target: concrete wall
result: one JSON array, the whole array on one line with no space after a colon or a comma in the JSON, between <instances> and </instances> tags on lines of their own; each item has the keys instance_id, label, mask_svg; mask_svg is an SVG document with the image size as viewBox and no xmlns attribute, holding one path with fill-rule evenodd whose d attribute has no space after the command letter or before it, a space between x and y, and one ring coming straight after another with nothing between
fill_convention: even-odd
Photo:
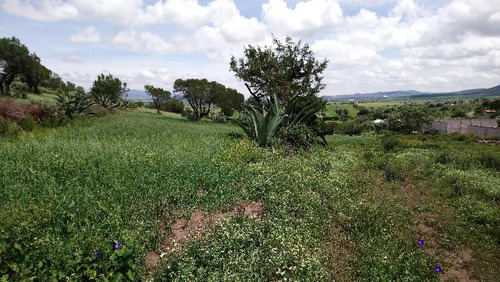
<instances>
[{"instance_id":1,"label":"concrete wall","mask_svg":"<svg viewBox=\"0 0 500 282\"><path fill-rule=\"evenodd\" d=\"M498 126L496 119L441 119L433 121L433 128L438 131L442 133L452 133L469 134L469 133L480 136L500 136L500 128L496 127Z\"/></svg>"}]
</instances>

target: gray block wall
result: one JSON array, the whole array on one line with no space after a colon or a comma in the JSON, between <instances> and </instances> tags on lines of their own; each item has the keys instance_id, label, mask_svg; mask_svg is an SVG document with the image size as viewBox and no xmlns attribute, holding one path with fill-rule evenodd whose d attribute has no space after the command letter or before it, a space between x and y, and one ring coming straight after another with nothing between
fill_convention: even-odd
<instances>
[{"instance_id":1,"label":"gray block wall","mask_svg":"<svg viewBox=\"0 0 500 282\"><path fill-rule=\"evenodd\" d=\"M500 129L495 119L441 119L433 121L433 128L441 133L449 133L472 134L480 136L500 136Z\"/></svg>"}]
</instances>

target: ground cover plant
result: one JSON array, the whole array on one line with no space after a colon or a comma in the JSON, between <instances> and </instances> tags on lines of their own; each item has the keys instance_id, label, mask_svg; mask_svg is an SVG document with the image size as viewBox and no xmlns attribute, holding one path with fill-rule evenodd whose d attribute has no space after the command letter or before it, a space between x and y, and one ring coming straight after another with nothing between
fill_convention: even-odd
<instances>
[{"instance_id":1,"label":"ground cover plant","mask_svg":"<svg viewBox=\"0 0 500 282\"><path fill-rule=\"evenodd\" d=\"M200 280L373 280L377 281L398 280L421 281L441 278L491 280L499 276L498 205L499 192L498 148L469 139L461 140L453 136L393 135L392 146L384 146L386 137L376 135L356 136L330 136L328 148L314 146L308 150L259 148L253 141L239 137L242 131L237 126L203 121L194 123L174 114L157 115L154 110L138 109L93 120L78 120L65 127L53 129L39 134L22 134L16 139L0 140L0 157L3 167L0 171L0 270L5 280L89 280L136 280L152 278L171 281ZM259 207L257 212L246 214L247 205ZM473 158L467 158L467 152L473 152ZM175 234L179 230L188 235Z\"/></svg>"}]
</instances>

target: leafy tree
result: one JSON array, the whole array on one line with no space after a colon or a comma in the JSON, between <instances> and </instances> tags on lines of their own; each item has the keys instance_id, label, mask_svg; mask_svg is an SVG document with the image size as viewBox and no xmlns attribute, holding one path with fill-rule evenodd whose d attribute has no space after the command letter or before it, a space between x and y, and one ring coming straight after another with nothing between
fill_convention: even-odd
<instances>
[{"instance_id":1,"label":"leafy tree","mask_svg":"<svg viewBox=\"0 0 500 282\"><path fill-rule=\"evenodd\" d=\"M182 113L184 109L184 104L181 100L175 99L171 99L162 103L161 108L165 111L176 113Z\"/></svg>"},{"instance_id":2,"label":"leafy tree","mask_svg":"<svg viewBox=\"0 0 500 282\"><path fill-rule=\"evenodd\" d=\"M91 98L98 104L106 108L113 107L118 101L122 99L123 94L129 91L126 83L122 83L119 78L115 78L113 75L109 74L108 75L100 74L97 79L93 83L90 93Z\"/></svg>"},{"instance_id":3,"label":"leafy tree","mask_svg":"<svg viewBox=\"0 0 500 282\"><path fill-rule=\"evenodd\" d=\"M23 74L25 80L31 92L36 93L40 93L38 88L42 81L49 79L51 74L51 71L41 64L40 59L36 54L32 54L27 61L27 65L24 67L26 68Z\"/></svg>"},{"instance_id":4,"label":"leafy tree","mask_svg":"<svg viewBox=\"0 0 500 282\"><path fill-rule=\"evenodd\" d=\"M0 92L3 94L9 94L10 90L10 86L16 77L25 73L26 73L27 68L30 64L30 60L31 60L28 48L19 41L19 39L14 37L10 38L4 38L0 39L0 79L1 85Z\"/></svg>"},{"instance_id":5,"label":"leafy tree","mask_svg":"<svg viewBox=\"0 0 500 282\"><path fill-rule=\"evenodd\" d=\"M152 99L158 114L160 114L160 110L162 102L170 99L170 97L171 93L161 88L158 88L151 85L144 85L147 94L152 97Z\"/></svg>"},{"instance_id":6,"label":"leafy tree","mask_svg":"<svg viewBox=\"0 0 500 282\"><path fill-rule=\"evenodd\" d=\"M211 90L211 84L208 80L204 79L189 79L183 80L178 78L174 83L174 92L183 94L186 99L190 105L196 118L200 119L208 115L210 111L212 105L214 101L213 93Z\"/></svg>"},{"instance_id":7,"label":"leafy tree","mask_svg":"<svg viewBox=\"0 0 500 282\"><path fill-rule=\"evenodd\" d=\"M245 84L252 97L259 103L263 104L272 94L277 94L279 99L284 103L293 97L298 96L316 96L325 86L322 82L322 72L326 69L328 61L326 60L320 62L314 58L313 53L307 44L302 45L301 41L294 43L290 37L287 37L284 43L280 42L277 38L273 37L273 46L255 47L250 45L244 49L244 58L237 59L233 56L230 63L230 69L234 72L236 77L245 82Z\"/></svg>"},{"instance_id":8,"label":"leafy tree","mask_svg":"<svg viewBox=\"0 0 500 282\"><path fill-rule=\"evenodd\" d=\"M407 105L401 107L396 111L390 114L387 120L387 125L389 130L397 132L410 134L413 131L419 131L425 126L429 125L432 121L432 117L425 107L422 107Z\"/></svg>"},{"instance_id":9,"label":"leafy tree","mask_svg":"<svg viewBox=\"0 0 500 282\"><path fill-rule=\"evenodd\" d=\"M223 115L229 117L233 115L234 111L238 111L242 110L242 107L244 103L244 96L234 89L228 88L220 89L215 98L214 103L220 108Z\"/></svg>"},{"instance_id":10,"label":"leafy tree","mask_svg":"<svg viewBox=\"0 0 500 282\"><path fill-rule=\"evenodd\" d=\"M233 109L239 109L243 97L236 90L228 88L221 84L214 81L210 82L206 79L185 79L187 80L177 79L174 83L174 92L181 93L188 102L193 110L193 114L199 119L208 116L213 105L217 105L227 114L232 114Z\"/></svg>"},{"instance_id":11,"label":"leafy tree","mask_svg":"<svg viewBox=\"0 0 500 282\"><path fill-rule=\"evenodd\" d=\"M349 114L347 109L336 109L335 111L339 117L339 120L343 122L347 122L345 121L349 120Z\"/></svg>"}]
</instances>

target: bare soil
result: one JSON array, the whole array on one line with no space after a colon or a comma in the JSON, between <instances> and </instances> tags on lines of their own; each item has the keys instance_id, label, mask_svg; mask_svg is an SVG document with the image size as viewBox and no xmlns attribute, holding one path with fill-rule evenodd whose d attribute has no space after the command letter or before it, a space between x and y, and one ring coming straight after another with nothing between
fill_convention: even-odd
<instances>
[{"instance_id":1,"label":"bare soil","mask_svg":"<svg viewBox=\"0 0 500 282\"><path fill-rule=\"evenodd\" d=\"M165 222L160 222L159 227L163 237L160 247L160 253L156 251L151 251L147 253L145 263L146 269L152 269L158 266L162 261L166 261L169 254L181 250L184 245L191 240L195 240L208 231L211 226L219 223L226 219L237 216L252 218L253 217L261 217L263 209L262 203L258 202L252 202L248 203L240 202L234 208L228 211L219 213L207 214L203 209L197 209L193 211L190 218L180 217L175 220L170 230L167 229Z\"/></svg>"}]
</instances>

